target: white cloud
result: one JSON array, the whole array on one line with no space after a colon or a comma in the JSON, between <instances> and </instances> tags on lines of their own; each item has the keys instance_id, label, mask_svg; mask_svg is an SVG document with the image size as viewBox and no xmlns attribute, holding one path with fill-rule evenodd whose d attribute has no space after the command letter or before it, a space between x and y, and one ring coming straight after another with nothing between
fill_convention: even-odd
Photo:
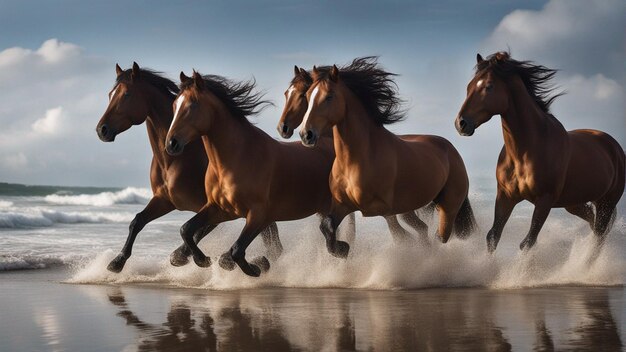
<instances>
[{"instance_id":1,"label":"white cloud","mask_svg":"<svg viewBox=\"0 0 626 352\"><path fill-rule=\"evenodd\" d=\"M63 108L60 106L55 108L47 110L44 117L35 121L32 125L32 130L39 134L50 135L57 134L61 128Z\"/></svg>"},{"instance_id":2,"label":"white cloud","mask_svg":"<svg viewBox=\"0 0 626 352\"><path fill-rule=\"evenodd\" d=\"M135 128L118 138L119 142L106 144L99 140L95 132L96 125L108 103L107 94L115 79L114 62L85 54L81 47L51 38L35 49L16 47L0 50L0 142L0 181L39 184L99 185L145 185L148 181L150 156L147 136L144 128ZM130 152L137 157L129 165L122 165L119 161Z\"/></svg>"},{"instance_id":3,"label":"white cloud","mask_svg":"<svg viewBox=\"0 0 626 352\"><path fill-rule=\"evenodd\" d=\"M601 73L607 76L617 76L624 79L624 49L626 34L624 23L626 23L626 1L619 0L551 0L540 11L524 10L516 10L505 16L484 43L484 48L490 53L511 47L513 56L538 60L545 65L561 69L567 74L577 73L587 75Z\"/></svg>"}]
</instances>

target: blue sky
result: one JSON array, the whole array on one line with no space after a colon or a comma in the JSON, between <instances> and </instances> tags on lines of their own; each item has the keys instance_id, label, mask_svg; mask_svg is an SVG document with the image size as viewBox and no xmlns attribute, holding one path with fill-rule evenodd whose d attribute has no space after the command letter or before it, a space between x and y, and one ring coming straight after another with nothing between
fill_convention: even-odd
<instances>
[{"instance_id":1,"label":"blue sky","mask_svg":"<svg viewBox=\"0 0 626 352\"><path fill-rule=\"evenodd\" d=\"M556 101L553 112L569 128L590 127L611 131L624 146L626 139L624 110L626 2L618 0L554 0L548 1L440 1L434 2L390 1L326 1L304 2L276 1L133 1L86 2L82 1L0 1L0 124L0 181L39 184L123 186L147 186L150 151L144 127L135 127L110 145L99 142L93 129L107 105L107 94L114 80L114 63L127 68L133 62L162 71L176 79L180 70L224 75L236 79L256 78L260 87L276 105L254 119L260 127L278 139L274 129L284 103L282 94L290 80L294 63L308 68L314 64L346 63L356 56L379 55L385 69L401 74L397 83L410 111L407 120L390 128L399 133L436 133L450 139L461 150L471 174L492 175L502 139L497 118L471 138L459 137L451 124L465 96L465 86L471 77L476 51L485 54L510 47L515 58L532 60L561 70L556 80L570 94Z\"/></svg>"}]
</instances>

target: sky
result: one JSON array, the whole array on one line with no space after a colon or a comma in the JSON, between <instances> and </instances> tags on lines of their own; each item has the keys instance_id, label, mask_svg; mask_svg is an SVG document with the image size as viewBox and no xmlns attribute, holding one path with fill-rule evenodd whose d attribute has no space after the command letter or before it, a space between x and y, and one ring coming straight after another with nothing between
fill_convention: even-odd
<instances>
[{"instance_id":1,"label":"sky","mask_svg":"<svg viewBox=\"0 0 626 352\"><path fill-rule=\"evenodd\" d=\"M495 117L470 137L460 137L452 125L471 79L477 51L484 56L500 50L510 50L514 59L533 61L560 70L554 82L568 93L555 101L551 110L567 129L592 128L607 131L626 147L626 1L618 0L480 1L320 1L105 1L0 1L0 159L0 182L84 186L148 186L151 152L145 126L137 126L117 137L114 143L102 143L94 130L108 103L108 94L115 80L115 63L129 69L133 61L177 79L180 71L222 75L237 80L255 78L259 87L275 105L251 120L278 140L275 128L284 104L283 94L293 74L293 64L310 69L313 65L344 64L359 56L380 55L379 61L386 70L400 74L396 83L409 111L406 120L388 128L400 134L437 134L449 139L461 151L471 177L493 175L502 140L500 121Z\"/></svg>"}]
</instances>

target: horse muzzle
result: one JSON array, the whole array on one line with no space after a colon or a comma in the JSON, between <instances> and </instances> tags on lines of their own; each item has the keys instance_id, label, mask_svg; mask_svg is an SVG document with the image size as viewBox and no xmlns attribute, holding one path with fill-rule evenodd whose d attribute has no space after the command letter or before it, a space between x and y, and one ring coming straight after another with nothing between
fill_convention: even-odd
<instances>
[{"instance_id":1,"label":"horse muzzle","mask_svg":"<svg viewBox=\"0 0 626 352\"><path fill-rule=\"evenodd\" d=\"M106 142L112 142L114 141L116 136L116 132L106 124L102 124L96 128L97 133L101 141Z\"/></svg>"},{"instance_id":2,"label":"horse muzzle","mask_svg":"<svg viewBox=\"0 0 626 352\"><path fill-rule=\"evenodd\" d=\"M300 133L301 140L303 145L307 147L313 147L316 145L318 138L318 134L315 132L311 130L302 130Z\"/></svg>"},{"instance_id":3,"label":"horse muzzle","mask_svg":"<svg viewBox=\"0 0 626 352\"><path fill-rule=\"evenodd\" d=\"M294 130L284 122L277 127L278 131L282 138L289 139L293 134Z\"/></svg>"},{"instance_id":4,"label":"horse muzzle","mask_svg":"<svg viewBox=\"0 0 626 352\"><path fill-rule=\"evenodd\" d=\"M476 125L462 116L460 116L456 119L455 124L455 126L459 134L463 136L471 136L475 133Z\"/></svg>"},{"instance_id":5,"label":"horse muzzle","mask_svg":"<svg viewBox=\"0 0 626 352\"><path fill-rule=\"evenodd\" d=\"M180 155L183 152L185 144L180 141L175 137L171 137L170 139L166 141L166 151L169 155L174 156Z\"/></svg>"}]
</instances>

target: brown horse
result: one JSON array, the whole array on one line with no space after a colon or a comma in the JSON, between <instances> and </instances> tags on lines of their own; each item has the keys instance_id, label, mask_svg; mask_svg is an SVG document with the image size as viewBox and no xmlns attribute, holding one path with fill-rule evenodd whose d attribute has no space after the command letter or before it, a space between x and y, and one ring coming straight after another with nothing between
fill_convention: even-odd
<instances>
[{"instance_id":1,"label":"brown horse","mask_svg":"<svg viewBox=\"0 0 626 352\"><path fill-rule=\"evenodd\" d=\"M165 137L172 121L173 114L171 106L179 89L175 83L156 72L148 69L142 69L134 62L132 69L123 70L116 64L116 84L109 94L109 104L96 129L101 141L112 142L117 135L127 130L132 126L142 124L145 120L153 155L150 176L153 197L142 211L136 215L130 225L128 238L121 252L108 266L109 271L120 272L131 255L132 247L137 235L146 224L176 209L197 212L206 202L205 193L196 191L204 187L204 176L209 162L201 141L191 142L183 154L175 159L165 152ZM277 229L274 223L270 228L263 233L263 239L273 256L278 256L282 251ZM191 253L187 246L183 244L173 252L170 258L172 265L178 266L186 264ZM194 241L198 242L214 227L210 227L195 235Z\"/></svg>"},{"instance_id":2,"label":"brown horse","mask_svg":"<svg viewBox=\"0 0 626 352\"><path fill-rule=\"evenodd\" d=\"M314 214L327 212L330 206L330 191L328 185L328 177L332 163L332 143L323 141L321 150L311 150L294 143L282 143L275 140L247 120L247 116L256 113L264 103L259 94L253 93L254 82L234 83L220 76L201 76L196 71L190 79L181 72L181 90L174 103L174 120L166 138L167 152L174 156L182 153L186 145L201 137L209 160L204 187L208 201L200 211L181 228L181 237L191 249L195 264L206 267L211 262L192 240L193 234L202 227L238 218L245 218L246 223L239 237L230 250L221 256L219 263L224 269L233 270L235 262L247 275L256 276L269 267L269 262L263 257L250 264L245 257L245 250L262 229L273 222L300 219Z\"/></svg>"},{"instance_id":3,"label":"brown horse","mask_svg":"<svg viewBox=\"0 0 626 352\"><path fill-rule=\"evenodd\" d=\"M439 227L437 232L443 243L447 242L453 229L464 235L472 231L476 225L467 195L469 182L462 158L453 146L442 137L425 135L414 136L409 140L402 139L385 129L384 125L399 121L404 117L392 78L393 74L379 68L375 56L356 59L348 66L339 70L335 65L328 71L313 70L314 82L307 93L308 106L300 133L303 145L311 147L316 145L321 132L332 126L336 157L332 167L330 186L333 199L330 213L319 226L326 239L329 250L339 251L339 255L347 255L349 248L346 244L336 240L336 228L348 213L359 210L366 216L387 215L406 213L434 201L439 208Z\"/></svg>"},{"instance_id":4,"label":"brown horse","mask_svg":"<svg viewBox=\"0 0 626 352\"><path fill-rule=\"evenodd\" d=\"M288 139L293 135L294 128L300 125L303 119L307 109L306 93L313 82L312 76L305 70L294 65L294 77L291 82L289 87L285 92L286 103L277 127L277 129L282 137ZM395 242L402 242L412 237L399 223L398 218L402 220L417 232L421 239L427 238L428 234L428 226L419 217L416 212L412 211L396 216L383 216ZM425 208L427 215L431 216L435 208L434 202ZM355 223L354 217L354 213L348 214L348 220L353 228ZM332 128L322 132L323 136L332 138ZM324 66L322 67L316 67L318 71L329 70L331 66Z\"/></svg>"},{"instance_id":5,"label":"brown horse","mask_svg":"<svg viewBox=\"0 0 626 352\"><path fill-rule=\"evenodd\" d=\"M557 71L526 61L515 61L506 51L490 55L485 61L478 53L475 77L467 85L467 96L454 123L460 135L471 136L478 127L496 115L500 115L505 144L500 153L496 173L498 185L493 226L486 237L490 253L495 250L504 227L515 205L525 199L535 205L529 232L520 245L520 249L529 249L535 244L538 235L551 209L561 207L588 222L599 239L601 244L610 228L611 218L615 216L616 205L623 193L625 185L625 157L623 149L612 137L601 131L585 129L567 132L562 125L549 111L550 104L561 94L555 94L548 84ZM596 215L588 201L595 205Z\"/></svg>"}]
</instances>

